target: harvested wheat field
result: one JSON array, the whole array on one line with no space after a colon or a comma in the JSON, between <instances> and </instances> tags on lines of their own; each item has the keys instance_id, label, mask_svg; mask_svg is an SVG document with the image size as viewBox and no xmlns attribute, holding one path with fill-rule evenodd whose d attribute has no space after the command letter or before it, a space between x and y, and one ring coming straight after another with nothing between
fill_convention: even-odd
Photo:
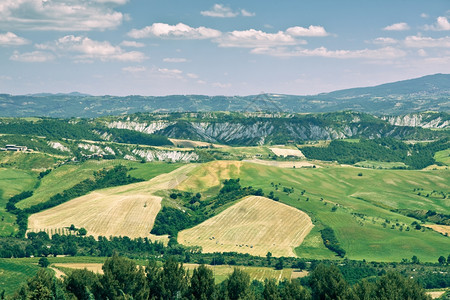
<instances>
[{"instance_id":1,"label":"harvested wheat field","mask_svg":"<svg viewBox=\"0 0 450 300\"><path fill-rule=\"evenodd\" d=\"M179 232L178 239L179 243L189 246L201 246L204 252L208 253L215 252L231 252L248 253L253 255L264 256L270 251L273 256L295 256L293 249L301 244L303 240L313 227L310 217L305 213L297 209L264 197L250 196L217 215L190 229Z\"/></svg>"},{"instance_id":2,"label":"harvested wheat field","mask_svg":"<svg viewBox=\"0 0 450 300\"><path fill-rule=\"evenodd\" d=\"M198 191L205 190L211 187L221 185L221 180L229 178L235 178L239 177L240 172L243 162L239 161L214 161L199 165L196 169L191 172L189 178L184 181L177 188L181 190L188 191Z\"/></svg>"},{"instance_id":3,"label":"harvested wheat field","mask_svg":"<svg viewBox=\"0 0 450 300\"><path fill-rule=\"evenodd\" d=\"M280 156L285 156L283 157L289 156L293 156L302 158L306 158L305 157L301 151L297 149L278 148L269 148L275 155Z\"/></svg>"},{"instance_id":4,"label":"harvested wheat field","mask_svg":"<svg viewBox=\"0 0 450 300\"><path fill-rule=\"evenodd\" d=\"M127 236L131 238L142 237L148 237L152 239L167 239L166 235L160 238L149 233L153 226L156 216L161 208L161 198L152 194L159 190L173 188L188 177L185 175L193 169L196 165L186 165L167 174L163 174L145 182L141 182L123 186L99 190L69 201L53 208L31 215L28 222L29 231L44 230L42 231L57 230L74 224L77 228L85 227L89 235L96 237L101 236Z\"/></svg>"},{"instance_id":5,"label":"harvested wheat field","mask_svg":"<svg viewBox=\"0 0 450 300\"><path fill-rule=\"evenodd\" d=\"M313 167L320 168L320 166L311 163L306 161L273 161L267 160L253 159L251 160L242 160L245 162L258 164L262 165L271 166L282 168L311 168Z\"/></svg>"},{"instance_id":6,"label":"harvested wheat field","mask_svg":"<svg viewBox=\"0 0 450 300\"><path fill-rule=\"evenodd\" d=\"M60 267L71 269L86 269L95 273L99 274L103 274L102 263L55 263L51 265L57 268Z\"/></svg>"},{"instance_id":7,"label":"harvested wheat field","mask_svg":"<svg viewBox=\"0 0 450 300\"><path fill-rule=\"evenodd\" d=\"M440 225L434 224L432 225L424 225L424 226L432 229L444 235L450 235L450 226L446 225Z\"/></svg>"}]
</instances>

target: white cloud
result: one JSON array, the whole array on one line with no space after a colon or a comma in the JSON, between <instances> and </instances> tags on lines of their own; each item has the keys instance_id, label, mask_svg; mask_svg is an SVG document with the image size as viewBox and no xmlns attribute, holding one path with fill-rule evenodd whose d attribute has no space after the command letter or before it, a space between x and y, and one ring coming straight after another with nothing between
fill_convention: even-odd
<instances>
[{"instance_id":1,"label":"white cloud","mask_svg":"<svg viewBox=\"0 0 450 300\"><path fill-rule=\"evenodd\" d=\"M112 8L112 4L124 4L126 0L111 0L107 1L97 0L86 0L82 1L74 0L2 0L0 6L0 28L4 29L37 30L74 31L79 31L102 30L115 28L121 24L125 17L121 12L116 11Z\"/></svg>"},{"instance_id":2,"label":"white cloud","mask_svg":"<svg viewBox=\"0 0 450 300\"><path fill-rule=\"evenodd\" d=\"M133 38L144 38L155 37L159 38L180 39L207 39L219 37L222 33L219 31L214 29L203 27L194 28L182 23L178 23L177 25L171 25L163 23L155 23L150 26L145 27L141 29L133 29L127 35Z\"/></svg>"},{"instance_id":3,"label":"white cloud","mask_svg":"<svg viewBox=\"0 0 450 300\"><path fill-rule=\"evenodd\" d=\"M8 32L4 34L0 34L0 46L18 46L23 45L31 43L30 42L24 38L20 37L15 34L11 32Z\"/></svg>"},{"instance_id":4,"label":"white cloud","mask_svg":"<svg viewBox=\"0 0 450 300\"><path fill-rule=\"evenodd\" d=\"M408 36L407 38L406 36L404 43L406 47L417 48L445 48L450 47L450 37L448 36L440 38L436 38L417 36Z\"/></svg>"},{"instance_id":5,"label":"white cloud","mask_svg":"<svg viewBox=\"0 0 450 300\"><path fill-rule=\"evenodd\" d=\"M421 13L420 16L422 18L428 18L429 16L429 15L425 13Z\"/></svg>"},{"instance_id":6,"label":"white cloud","mask_svg":"<svg viewBox=\"0 0 450 300\"><path fill-rule=\"evenodd\" d=\"M131 47L140 48L145 46L145 44L143 43L138 42L134 41L128 41L127 40L123 41L120 45L126 47Z\"/></svg>"},{"instance_id":7,"label":"white cloud","mask_svg":"<svg viewBox=\"0 0 450 300\"><path fill-rule=\"evenodd\" d=\"M171 78L182 79L183 77L182 75L183 73L184 72L178 69L159 68L158 68L157 72L158 71L161 74L163 78Z\"/></svg>"},{"instance_id":8,"label":"white cloud","mask_svg":"<svg viewBox=\"0 0 450 300\"><path fill-rule=\"evenodd\" d=\"M48 49L59 53L62 52L71 52L79 54L74 58L79 60L94 59L98 59L102 61L134 61L139 62L145 60L146 56L142 52L134 51L127 52L118 46L114 46L106 41L96 41L87 37L68 35L59 39L53 43L35 45L39 49Z\"/></svg>"},{"instance_id":9,"label":"white cloud","mask_svg":"<svg viewBox=\"0 0 450 300\"><path fill-rule=\"evenodd\" d=\"M187 77L191 78L192 79L196 79L200 77L196 74L192 73L187 73L187 75L186 73Z\"/></svg>"},{"instance_id":10,"label":"white cloud","mask_svg":"<svg viewBox=\"0 0 450 300\"><path fill-rule=\"evenodd\" d=\"M313 37L311 36L321 37L329 35L326 31L323 26L317 26L311 25L307 28L301 27L299 26L291 27L286 30L286 33L292 36L304 36Z\"/></svg>"},{"instance_id":11,"label":"white cloud","mask_svg":"<svg viewBox=\"0 0 450 300\"><path fill-rule=\"evenodd\" d=\"M305 41L297 40L290 35L280 31L276 33L267 33L259 30L251 29L250 30L238 31L233 31L213 41L218 42L220 47L242 47L247 48L266 47L270 47L286 45L293 45L297 44L306 43Z\"/></svg>"},{"instance_id":12,"label":"white cloud","mask_svg":"<svg viewBox=\"0 0 450 300\"><path fill-rule=\"evenodd\" d=\"M202 11L200 12L203 16L216 17L226 18L235 17L239 15L239 13L238 12L234 12L231 10L232 9L221 4L215 4L211 10L207 11Z\"/></svg>"},{"instance_id":13,"label":"white cloud","mask_svg":"<svg viewBox=\"0 0 450 300\"><path fill-rule=\"evenodd\" d=\"M241 9L241 15L245 17L252 17L256 15L255 13L249 12L247 10L243 9Z\"/></svg>"},{"instance_id":14,"label":"white cloud","mask_svg":"<svg viewBox=\"0 0 450 300\"><path fill-rule=\"evenodd\" d=\"M164 58L163 60L164 62L175 63L180 63L187 62L187 59L185 58Z\"/></svg>"},{"instance_id":15,"label":"white cloud","mask_svg":"<svg viewBox=\"0 0 450 300\"><path fill-rule=\"evenodd\" d=\"M446 31L450 30L450 23L447 17L441 16L439 17L438 17L435 24L431 25L425 25L425 30L442 31Z\"/></svg>"},{"instance_id":16,"label":"white cloud","mask_svg":"<svg viewBox=\"0 0 450 300\"><path fill-rule=\"evenodd\" d=\"M389 59L401 57L405 56L407 54L405 52L399 49L388 47L377 49L348 50L329 50L324 47L318 47L320 48L310 49L299 48L292 50L285 48L257 48L252 50L251 53L268 55L282 57L322 57L344 59L358 58L373 59L375 60L380 59Z\"/></svg>"},{"instance_id":17,"label":"white cloud","mask_svg":"<svg viewBox=\"0 0 450 300\"><path fill-rule=\"evenodd\" d=\"M127 0L94 0L95 2L100 3L110 3L120 5L126 4L129 1Z\"/></svg>"},{"instance_id":18,"label":"white cloud","mask_svg":"<svg viewBox=\"0 0 450 300\"><path fill-rule=\"evenodd\" d=\"M371 41L375 44L380 44L382 45L395 44L399 42L395 39L387 37L379 37Z\"/></svg>"},{"instance_id":19,"label":"white cloud","mask_svg":"<svg viewBox=\"0 0 450 300\"><path fill-rule=\"evenodd\" d=\"M401 23L396 23L385 27L383 30L388 31L402 31L409 30L410 28L410 27L407 23L403 22Z\"/></svg>"},{"instance_id":20,"label":"white cloud","mask_svg":"<svg viewBox=\"0 0 450 300\"><path fill-rule=\"evenodd\" d=\"M145 70L147 69L143 66L128 66L130 67L125 67L121 69L125 72L134 73L139 73L147 71Z\"/></svg>"},{"instance_id":21,"label":"white cloud","mask_svg":"<svg viewBox=\"0 0 450 300\"><path fill-rule=\"evenodd\" d=\"M24 62L45 62L53 60L55 58L53 54L47 52L37 51L30 52L24 53L19 53L18 51L14 51L13 55L10 58L10 60Z\"/></svg>"},{"instance_id":22,"label":"white cloud","mask_svg":"<svg viewBox=\"0 0 450 300\"><path fill-rule=\"evenodd\" d=\"M423 49L419 49L417 52L419 56L424 57L426 57L428 55L426 51Z\"/></svg>"},{"instance_id":23,"label":"white cloud","mask_svg":"<svg viewBox=\"0 0 450 300\"><path fill-rule=\"evenodd\" d=\"M234 11L229 7L225 6L222 4L215 4L212 8L211 10L205 11L200 11L201 15L210 17L227 18L231 18L236 17L240 15L246 17L250 17L255 16L255 13L250 12L244 9L242 9L239 11Z\"/></svg>"},{"instance_id":24,"label":"white cloud","mask_svg":"<svg viewBox=\"0 0 450 300\"><path fill-rule=\"evenodd\" d=\"M226 88L230 88L231 86L231 84L229 83L225 83L216 82L212 83L213 88L214 87L223 88L225 89Z\"/></svg>"}]
</instances>

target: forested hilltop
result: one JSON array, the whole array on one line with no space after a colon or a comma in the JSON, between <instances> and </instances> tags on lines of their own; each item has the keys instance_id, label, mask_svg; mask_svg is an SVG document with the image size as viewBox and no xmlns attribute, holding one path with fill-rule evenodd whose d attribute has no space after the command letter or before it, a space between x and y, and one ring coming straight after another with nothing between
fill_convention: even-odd
<instances>
[{"instance_id":1,"label":"forested hilltop","mask_svg":"<svg viewBox=\"0 0 450 300\"><path fill-rule=\"evenodd\" d=\"M9 117L28 117L35 116L58 117L95 117L109 115L118 115L139 112L181 112L198 111L202 112L219 111L232 111L236 112L251 111L259 111L303 113L331 112L335 111L350 110L380 115L400 115L422 111L448 111L450 107L449 101L450 95L450 74L436 74L414 79L385 84L373 87L366 87L349 89L309 96L301 96L270 93L266 94L243 96L174 95L157 97L133 95L121 97L108 95L100 96L93 96L79 93L61 94L48 94L18 95L0 94L0 116Z\"/></svg>"}]
</instances>

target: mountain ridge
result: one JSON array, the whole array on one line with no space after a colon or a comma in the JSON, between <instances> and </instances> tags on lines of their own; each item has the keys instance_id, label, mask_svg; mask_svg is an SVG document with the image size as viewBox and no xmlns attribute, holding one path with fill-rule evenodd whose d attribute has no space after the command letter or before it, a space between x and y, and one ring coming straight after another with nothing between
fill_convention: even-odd
<instances>
[{"instance_id":1,"label":"mountain ridge","mask_svg":"<svg viewBox=\"0 0 450 300\"><path fill-rule=\"evenodd\" d=\"M249 112L259 111L293 113L318 113L349 110L379 115L399 115L427 111L450 111L450 74L435 74L412 79L368 87L361 87L308 96L276 94L266 94L243 96L174 95L164 96L142 96L138 95L120 96L92 96L76 92L65 94L49 94L43 93L32 95L18 95L0 94L0 117L95 117L111 115L120 115L141 112L210 112L214 111Z\"/></svg>"}]
</instances>

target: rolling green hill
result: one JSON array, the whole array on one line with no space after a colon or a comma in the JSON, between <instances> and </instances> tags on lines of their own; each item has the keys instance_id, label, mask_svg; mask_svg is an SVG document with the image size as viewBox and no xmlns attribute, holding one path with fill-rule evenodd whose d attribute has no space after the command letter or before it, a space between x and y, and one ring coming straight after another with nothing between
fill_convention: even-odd
<instances>
[{"instance_id":1,"label":"rolling green hill","mask_svg":"<svg viewBox=\"0 0 450 300\"><path fill-rule=\"evenodd\" d=\"M250 186L263 189L266 196L272 192L281 202L297 208L308 213L316 227L305 239L305 243L296 249L297 256L311 258L332 258L336 255L324 247L319 231L327 226L333 229L340 244L349 259L384 261L401 261L404 257L408 259L415 255L424 261L434 261L441 255L447 255L450 239L444 235L423 227L418 230L411 224L419 220L404 215L396 211L403 209L431 210L443 214L450 213L450 204L448 200L450 181L449 170L431 171L381 170L366 170L350 167L334 167L290 169L266 166L244 162L238 170L233 171L234 177L240 177L242 186ZM207 193L214 185L205 186L206 178L213 177L223 178L226 173L223 169L219 172L202 164L193 176L199 176L197 180L190 180L182 186L189 191L199 191ZM416 193L421 188L430 192L434 190L444 192L445 198L440 195L430 196ZM202 172L203 167L207 172Z\"/></svg>"}]
</instances>

